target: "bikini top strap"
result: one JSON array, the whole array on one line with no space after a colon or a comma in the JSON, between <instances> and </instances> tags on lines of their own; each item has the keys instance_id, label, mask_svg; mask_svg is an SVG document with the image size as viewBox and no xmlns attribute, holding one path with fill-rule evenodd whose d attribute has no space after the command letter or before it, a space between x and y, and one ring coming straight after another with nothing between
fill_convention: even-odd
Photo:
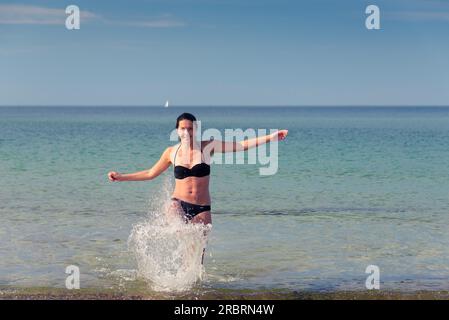
<instances>
[{"instance_id":1,"label":"bikini top strap","mask_svg":"<svg viewBox=\"0 0 449 320\"><path fill-rule=\"evenodd\" d=\"M201 162L203 162L203 157L202 146L202 142L200 142L200 146L201 158ZM204 162L205 164L205 161Z\"/></svg>"},{"instance_id":2,"label":"bikini top strap","mask_svg":"<svg viewBox=\"0 0 449 320\"><path fill-rule=\"evenodd\" d=\"M201 151L202 163L204 159L204 163L210 166L210 163L208 163L205 161L205 157L203 157L203 150L202 152L203 149L201 145ZM209 160L211 160L211 157L209 152Z\"/></svg>"},{"instance_id":3,"label":"bikini top strap","mask_svg":"<svg viewBox=\"0 0 449 320\"><path fill-rule=\"evenodd\" d=\"M176 156L178 151L181 146L181 143L175 153L173 164L173 167L175 167Z\"/></svg>"},{"instance_id":4,"label":"bikini top strap","mask_svg":"<svg viewBox=\"0 0 449 320\"><path fill-rule=\"evenodd\" d=\"M173 162L173 167L175 167L176 156L180 147L181 147L181 144L180 144L177 150L176 150ZM203 161L203 156L202 147L200 146L201 158L202 163ZM205 160L204 163L206 163Z\"/></svg>"}]
</instances>

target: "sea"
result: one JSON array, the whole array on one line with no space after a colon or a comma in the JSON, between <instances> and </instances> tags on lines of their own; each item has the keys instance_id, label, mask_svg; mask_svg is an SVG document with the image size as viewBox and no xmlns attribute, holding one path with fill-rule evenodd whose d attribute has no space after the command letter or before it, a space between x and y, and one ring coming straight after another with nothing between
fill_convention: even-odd
<instances>
[{"instance_id":1,"label":"sea","mask_svg":"<svg viewBox=\"0 0 449 320\"><path fill-rule=\"evenodd\" d=\"M381 290L412 292L422 290L449 290L449 107L356 107L217 106L133 107L79 107L0 107L0 290L38 291L79 288L96 292L115 292L151 297L162 293L167 295L208 296L225 292L229 295L262 293L269 297L279 293L314 292L364 291L377 280ZM215 154L211 169L210 185L212 225L204 226L164 221L164 213L175 183L172 166L153 181L111 182L106 175L110 171L128 173L149 169L158 161L164 149L179 142L173 135L177 116L185 112L192 113L200 121L202 130L213 129L227 140L226 131L239 129L254 132L288 129L287 139L257 148L257 161L248 162L250 150L233 154ZM198 257L202 247L206 248L203 265ZM209 232L207 238L201 235L207 226ZM270 164L270 174L261 174Z\"/></svg>"}]
</instances>

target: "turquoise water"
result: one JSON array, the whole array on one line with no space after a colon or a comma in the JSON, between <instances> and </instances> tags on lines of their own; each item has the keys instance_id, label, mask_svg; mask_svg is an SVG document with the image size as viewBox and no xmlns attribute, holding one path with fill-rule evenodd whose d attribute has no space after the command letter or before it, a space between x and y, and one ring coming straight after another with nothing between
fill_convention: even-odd
<instances>
[{"instance_id":1,"label":"turquoise water","mask_svg":"<svg viewBox=\"0 0 449 320\"><path fill-rule=\"evenodd\" d=\"M134 225L145 220L150 202L165 201L162 190L173 181L172 168L153 181L110 183L106 178L107 171L132 172L151 167L166 147L176 143L168 139L177 117L181 112L191 112L201 120L203 128L264 128L289 129L288 138L279 144L279 168L274 176L260 176L258 164L212 166L211 186L213 226L205 257L205 278L199 285L200 290L243 289L336 290L365 289L366 267L372 264L380 268L382 288L404 290L449 289L449 178L449 108L236 108L106 108L37 108L0 108L0 286L19 287L65 287L65 267L72 264L81 267L81 287L131 291L147 287L144 281L136 275L136 262L126 243Z\"/></svg>"}]
</instances>

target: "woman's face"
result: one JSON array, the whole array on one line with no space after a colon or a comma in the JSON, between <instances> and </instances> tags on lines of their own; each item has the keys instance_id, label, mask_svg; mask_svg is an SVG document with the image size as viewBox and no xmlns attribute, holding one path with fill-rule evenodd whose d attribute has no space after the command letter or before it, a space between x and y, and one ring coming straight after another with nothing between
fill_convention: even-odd
<instances>
[{"instance_id":1,"label":"woman's face","mask_svg":"<svg viewBox=\"0 0 449 320\"><path fill-rule=\"evenodd\" d=\"M184 120L179 121L177 132L178 130L178 134L182 141L186 140L187 139L191 139L187 141L189 141L192 139L193 135L193 129L194 125L192 121L184 119L186 120Z\"/></svg>"}]
</instances>

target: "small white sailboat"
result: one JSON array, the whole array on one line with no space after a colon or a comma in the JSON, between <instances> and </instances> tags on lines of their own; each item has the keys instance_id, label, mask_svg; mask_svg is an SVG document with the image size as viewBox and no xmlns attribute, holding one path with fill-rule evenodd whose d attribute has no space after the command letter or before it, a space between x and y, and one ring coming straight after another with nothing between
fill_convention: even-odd
<instances>
[{"instance_id":1,"label":"small white sailboat","mask_svg":"<svg viewBox=\"0 0 449 320\"><path fill-rule=\"evenodd\" d=\"M165 107L167 108L169 106L169 102L167 99L164 106Z\"/></svg>"}]
</instances>

